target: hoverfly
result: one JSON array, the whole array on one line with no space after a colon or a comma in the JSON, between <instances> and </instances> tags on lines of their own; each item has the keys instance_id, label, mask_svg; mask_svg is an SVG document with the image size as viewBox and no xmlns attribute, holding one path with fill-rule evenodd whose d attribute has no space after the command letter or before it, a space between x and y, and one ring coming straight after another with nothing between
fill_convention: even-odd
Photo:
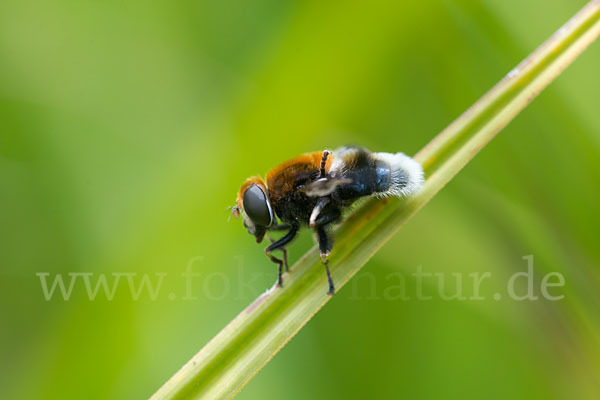
<instances>
[{"instance_id":1,"label":"hoverfly","mask_svg":"<svg viewBox=\"0 0 600 400\"><path fill-rule=\"evenodd\" d=\"M417 161L401 153L372 152L365 148L353 146L348 146L332 151L326 150L302 154L275 167L267 172L265 179L255 176L247 179L239 190L233 212L236 217L242 216L244 225L250 234L254 235L258 244L262 241L268 231L279 230L287 230L286 234L278 240L272 242L265 250L267 257L278 265L278 285L282 286L282 273L283 265L288 271L287 253L286 246L294 239L301 227L307 226L314 230L322 261L325 267L329 286L328 294L333 294L335 289L328 265L328 257L334 244L329 229L331 225L341 220L343 210L358 199L367 196L407 196L418 190L424 182L422 167ZM283 251L283 259L275 257L272 252L279 249Z\"/></svg>"}]
</instances>

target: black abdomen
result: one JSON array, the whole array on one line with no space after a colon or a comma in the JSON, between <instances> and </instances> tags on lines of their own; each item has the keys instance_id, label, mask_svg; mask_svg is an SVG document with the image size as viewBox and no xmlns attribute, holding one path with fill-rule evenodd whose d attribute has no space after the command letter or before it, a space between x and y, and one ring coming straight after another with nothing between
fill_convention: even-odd
<instances>
[{"instance_id":1,"label":"black abdomen","mask_svg":"<svg viewBox=\"0 0 600 400\"><path fill-rule=\"evenodd\" d=\"M345 167L341 177L349 179L351 183L340 185L337 189L335 195L341 200L350 200L380 192L384 192L389 189L391 180L391 171L389 165L372 157L370 152L363 149L359 149L352 163Z\"/></svg>"}]
</instances>

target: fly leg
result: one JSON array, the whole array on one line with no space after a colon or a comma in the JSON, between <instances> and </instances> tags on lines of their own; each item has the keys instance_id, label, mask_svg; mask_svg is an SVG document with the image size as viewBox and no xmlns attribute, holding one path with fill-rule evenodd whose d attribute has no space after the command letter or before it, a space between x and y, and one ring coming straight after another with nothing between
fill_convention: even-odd
<instances>
[{"instance_id":1,"label":"fly leg","mask_svg":"<svg viewBox=\"0 0 600 400\"><path fill-rule=\"evenodd\" d=\"M286 248L284 247L279 248L281 249L283 256L283 263L285 267L286 272L289 272L288 253ZM272 238L268 235L265 235L272 244L276 242L276 240Z\"/></svg>"},{"instance_id":2,"label":"fly leg","mask_svg":"<svg viewBox=\"0 0 600 400\"><path fill-rule=\"evenodd\" d=\"M324 150L323 152L322 159L320 165L320 178L324 178L326 173L325 171L326 163L328 157L330 153L328 150Z\"/></svg>"},{"instance_id":3,"label":"fly leg","mask_svg":"<svg viewBox=\"0 0 600 400\"><path fill-rule=\"evenodd\" d=\"M287 234L267 247L265 249L265 253L270 260L278 264L278 276L277 285L282 287L282 271L284 263L288 271L287 252L284 247L286 245L295 237L298 231L299 227L297 226L292 226ZM284 260L275 257L270 253L277 249L282 249L284 253Z\"/></svg>"},{"instance_id":4,"label":"fly leg","mask_svg":"<svg viewBox=\"0 0 600 400\"><path fill-rule=\"evenodd\" d=\"M281 287L282 285L282 273L283 261L280 259L272 255L268 252L265 250L266 256L273 262L277 264L278 264L278 275L277 286Z\"/></svg>"},{"instance_id":5,"label":"fly leg","mask_svg":"<svg viewBox=\"0 0 600 400\"><path fill-rule=\"evenodd\" d=\"M320 251L321 258L326 270L329 288L328 294L332 295L335 293L335 289L328 263L328 257L333 246L333 241L331 236L327 231L327 225L328 225L338 220L342 216L339 208L331 206L331 203L329 206L325 205L314 220L314 224Z\"/></svg>"},{"instance_id":6,"label":"fly leg","mask_svg":"<svg viewBox=\"0 0 600 400\"><path fill-rule=\"evenodd\" d=\"M330 237L326 231L324 226L317 227L317 231L320 253L322 261L325 267L329 286L328 293L329 295L333 295L335 293L335 289L333 281L331 275L328 263L328 256L331 250L332 246L332 241Z\"/></svg>"}]
</instances>

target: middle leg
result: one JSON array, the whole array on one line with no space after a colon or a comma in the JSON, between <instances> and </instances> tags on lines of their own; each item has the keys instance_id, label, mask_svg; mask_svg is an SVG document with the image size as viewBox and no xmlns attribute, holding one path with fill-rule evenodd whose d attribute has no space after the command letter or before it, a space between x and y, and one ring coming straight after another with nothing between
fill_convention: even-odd
<instances>
[{"instance_id":1,"label":"middle leg","mask_svg":"<svg viewBox=\"0 0 600 400\"><path fill-rule=\"evenodd\" d=\"M318 239L321 258L326 270L329 288L328 293L329 295L333 295L335 293L335 289L328 264L328 256L331 250L333 242L331 238L326 231L325 226L321 225L316 228Z\"/></svg>"}]
</instances>

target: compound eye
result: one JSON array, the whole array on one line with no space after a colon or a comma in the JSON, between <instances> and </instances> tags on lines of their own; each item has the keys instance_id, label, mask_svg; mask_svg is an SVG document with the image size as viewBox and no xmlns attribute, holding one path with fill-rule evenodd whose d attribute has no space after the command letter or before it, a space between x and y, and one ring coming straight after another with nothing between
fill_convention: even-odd
<instances>
[{"instance_id":1,"label":"compound eye","mask_svg":"<svg viewBox=\"0 0 600 400\"><path fill-rule=\"evenodd\" d=\"M245 212L255 225L266 227L271 225L272 219L268 201L265 194L259 186L253 185L244 192L243 199L243 204Z\"/></svg>"}]
</instances>

